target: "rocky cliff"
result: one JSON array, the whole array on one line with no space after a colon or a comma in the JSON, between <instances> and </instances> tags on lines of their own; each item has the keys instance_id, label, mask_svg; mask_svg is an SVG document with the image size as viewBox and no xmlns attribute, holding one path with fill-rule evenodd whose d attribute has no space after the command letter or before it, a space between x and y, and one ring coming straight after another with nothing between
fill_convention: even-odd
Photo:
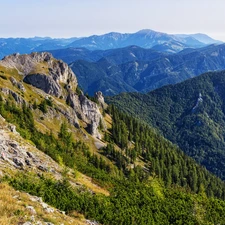
<instances>
[{"instance_id":1,"label":"rocky cliff","mask_svg":"<svg viewBox=\"0 0 225 225\"><path fill-rule=\"evenodd\" d=\"M65 62L60 60L56 60L50 53L45 52L41 53L34 53L27 55L14 54L6 57L0 61L0 67L6 68L11 71L11 74L18 74L9 78L13 86L17 88L22 92L26 92L25 83L29 84L27 88L37 92L37 88L44 92L39 92L45 99L50 97L48 96L56 97L55 101L58 103L57 97L66 103L65 99L68 105L63 110L60 106L58 111L67 118L69 122L73 121L72 124L79 128L79 122L78 118L86 124L87 129L94 137L101 138L101 136L98 131L99 124L102 118L98 105L87 98L83 93L77 94L76 91L78 83L75 75ZM1 89L4 94L11 94L18 103L25 103L26 101L14 91L6 87L2 87Z\"/></svg>"},{"instance_id":2,"label":"rocky cliff","mask_svg":"<svg viewBox=\"0 0 225 225\"><path fill-rule=\"evenodd\" d=\"M99 132L98 131L98 127L100 123L101 120L103 119L98 107L98 105L90 100L85 96L83 94L79 95L79 96L73 93L70 93L68 96L67 101L70 106L76 111L78 118L88 124L87 129L89 133L98 138L101 139L101 136Z\"/></svg>"},{"instance_id":3,"label":"rocky cliff","mask_svg":"<svg viewBox=\"0 0 225 225\"><path fill-rule=\"evenodd\" d=\"M12 69L16 69L19 74L23 75L23 81L45 91L47 93L53 95L57 97L63 96L63 89L75 91L77 86L77 81L76 77L72 71L67 64L60 60L56 60L50 53L45 52L41 53L33 53L29 55L25 55L15 54L5 57L0 63L3 66Z\"/></svg>"}]
</instances>

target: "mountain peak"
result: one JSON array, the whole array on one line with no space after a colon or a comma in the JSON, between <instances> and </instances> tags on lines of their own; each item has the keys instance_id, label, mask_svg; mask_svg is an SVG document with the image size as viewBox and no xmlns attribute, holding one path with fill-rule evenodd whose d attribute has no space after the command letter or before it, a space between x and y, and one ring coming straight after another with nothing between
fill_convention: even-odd
<instances>
[{"instance_id":1,"label":"mountain peak","mask_svg":"<svg viewBox=\"0 0 225 225\"><path fill-rule=\"evenodd\" d=\"M2 60L2 62L6 63L11 61L12 62L18 62L18 60L22 61L31 60L38 62L45 61L50 61L48 60L53 59L53 55L51 53L47 52L33 52L30 54L24 54L20 55L19 53L15 53L11 55L5 56Z\"/></svg>"},{"instance_id":2,"label":"mountain peak","mask_svg":"<svg viewBox=\"0 0 225 225\"><path fill-rule=\"evenodd\" d=\"M43 90L47 93L58 97L62 95L62 89L60 84L62 83L68 86L70 90L75 91L77 86L77 81L76 77L72 71L67 64L60 60L56 60L51 53L45 52L38 53L34 52L35 53L21 55L17 53L15 54L4 57L4 59L0 61L0 65L4 66L4 67L17 70L19 74L24 76L24 81L34 86Z\"/></svg>"},{"instance_id":3,"label":"mountain peak","mask_svg":"<svg viewBox=\"0 0 225 225\"><path fill-rule=\"evenodd\" d=\"M141 30L140 30L137 32L135 32L141 34L154 33L160 33L151 29L143 29Z\"/></svg>"}]
</instances>

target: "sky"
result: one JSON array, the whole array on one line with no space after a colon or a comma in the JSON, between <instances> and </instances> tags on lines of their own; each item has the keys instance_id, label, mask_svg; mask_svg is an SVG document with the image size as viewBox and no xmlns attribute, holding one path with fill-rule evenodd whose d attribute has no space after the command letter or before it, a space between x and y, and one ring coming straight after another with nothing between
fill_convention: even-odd
<instances>
[{"instance_id":1,"label":"sky","mask_svg":"<svg viewBox=\"0 0 225 225\"><path fill-rule=\"evenodd\" d=\"M150 29L171 34L177 34L204 33L216 39L225 41L225 0L111 0L18 0L0 0L0 6L1 10L0 15L0 37L32 37L36 36L47 37L64 37L62 38L90 36L97 33L97 35L111 32L132 33L136 32L142 29Z\"/></svg>"}]
</instances>

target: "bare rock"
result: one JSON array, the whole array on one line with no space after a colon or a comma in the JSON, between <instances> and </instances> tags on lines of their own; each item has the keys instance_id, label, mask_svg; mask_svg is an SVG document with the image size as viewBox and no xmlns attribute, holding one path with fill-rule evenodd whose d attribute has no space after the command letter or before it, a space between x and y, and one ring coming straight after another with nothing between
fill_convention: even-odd
<instances>
[{"instance_id":1,"label":"bare rock","mask_svg":"<svg viewBox=\"0 0 225 225\"><path fill-rule=\"evenodd\" d=\"M22 224L24 225L34 225L30 222L26 222L24 223Z\"/></svg>"},{"instance_id":2,"label":"bare rock","mask_svg":"<svg viewBox=\"0 0 225 225\"><path fill-rule=\"evenodd\" d=\"M107 108L107 104L105 102L103 95L101 91L99 91L95 93L95 97L99 103L102 108L105 109Z\"/></svg>"},{"instance_id":3,"label":"bare rock","mask_svg":"<svg viewBox=\"0 0 225 225\"><path fill-rule=\"evenodd\" d=\"M26 209L27 209L32 213L30 214L34 214L32 215L36 214L36 211L33 206L27 206Z\"/></svg>"},{"instance_id":4,"label":"bare rock","mask_svg":"<svg viewBox=\"0 0 225 225\"><path fill-rule=\"evenodd\" d=\"M15 87L17 85L17 81L14 77L10 77L11 84L12 83Z\"/></svg>"},{"instance_id":5,"label":"bare rock","mask_svg":"<svg viewBox=\"0 0 225 225\"><path fill-rule=\"evenodd\" d=\"M86 223L89 225L98 225L100 224L96 221L86 220Z\"/></svg>"},{"instance_id":6,"label":"bare rock","mask_svg":"<svg viewBox=\"0 0 225 225\"><path fill-rule=\"evenodd\" d=\"M80 128L79 122L76 112L71 108L69 107L65 110L61 108L58 108L58 111L68 119L69 123L73 125L77 128Z\"/></svg>"},{"instance_id":7,"label":"bare rock","mask_svg":"<svg viewBox=\"0 0 225 225\"><path fill-rule=\"evenodd\" d=\"M46 202L41 202L41 206L45 209L48 208L48 204L44 203Z\"/></svg>"},{"instance_id":8,"label":"bare rock","mask_svg":"<svg viewBox=\"0 0 225 225\"><path fill-rule=\"evenodd\" d=\"M25 88L22 83L17 81L14 77L10 77L10 80L12 84L24 92L25 90Z\"/></svg>"},{"instance_id":9,"label":"bare rock","mask_svg":"<svg viewBox=\"0 0 225 225\"><path fill-rule=\"evenodd\" d=\"M60 60L56 60L50 53L46 52L39 53L35 52L34 53L21 55L19 54L15 54L4 57L4 59L0 61L0 65L10 68L16 69L19 73L24 75L24 81L44 91L49 94L59 97L63 92L63 87L59 84L64 84L64 88L68 91L72 91L75 92L77 87L77 81L76 77L72 71L67 64ZM46 86L50 85L49 88Z\"/></svg>"},{"instance_id":10,"label":"bare rock","mask_svg":"<svg viewBox=\"0 0 225 225\"><path fill-rule=\"evenodd\" d=\"M71 93L70 93L67 98L67 101L69 105L73 108L79 118L88 124L88 128L87 129L90 134L100 139L102 137L101 136L98 131L98 128L101 120L103 119L98 107L98 105L87 98L86 96L82 95L79 96L75 94Z\"/></svg>"},{"instance_id":11,"label":"bare rock","mask_svg":"<svg viewBox=\"0 0 225 225\"><path fill-rule=\"evenodd\" d=\"M18 152L13 148L9 148L8 152L16 156L18 155Z\"/></svg>"},{"instance_id":12,"label":"bare rock","mask_svg":"<svg viewBox=\"0 0 225 225\"><path fill-rule=\"evenodd\" d=\"M56 211L64 215L65 215L65 211L62 211L58 209Z\"/></svg>"},{"instance_id":13,"label":"bare rock","mask_svg":"<svg viewBox=\"0 0 225 225\"><path fill-rule=\"evenodd\" d=\"M16 133L17 133L16 128L16 126L11 124L9 124L9 128L11 132Z\"/></svg>"},{"instance_id":14,"label":"bare rock","mask_svg":"<svg viewBox=\"0 0 225 225\"><path fill-rule=\"evenodd\" d=\"M14 148L18 148L18 144L14 142L9 142L8 144L12 147ZM14 129L14 128L13 127L13 129Z\"/></svg>"},{"instance_id":15,"label":"bare rock","mask_svg":"<svg viewBox=\"0 0 225 225\"><path fill-rule=\"evenodd\" d=\"M25 162L27 166L31 166L31 164L29 160L27 159L25 159Z\"/></svg>"},{"instance_id":16,"label":"bare rock","mask_svg":"<svg viewBox=\"0 0 225 225\"><path fill-rule=\"evenodd\" d=\"M33 214L30 218L31 221L34 222L35 222L35 216Z\"/></svg>"},{"instance_id":17,"label":"bare rock","mask_svg":"<svg viewBox=\"0 0 225 225\"><path fill-rule=\"evenodd\" d=\"M33 156L30 152L26 152L26 153L29 158L33 158Z\"/></svg>"},{"instance_id":18,"label":"bare rock","mask_svg":"<svg viewBox=\"0 0 225 225\"><path fill-rule=\"evenodd\" d=\"M18 82L17 85L20 90L24 92L26 91L25 87L24 86L21 82Z\"/></svg>"},{"instance_id":19,"label":"bare rock","mask_svg":"<svg viewBox=\"0 0 225 225\"><path fill-rule=\"evenodd\" d=\"M31 196L30 199L31 201L36 202L42 203L43 201L41 197L33 196Z\"/></svg>"},{"instance_id":20,"label":"bare rock","mask_svg":"<svg viewBox=\"0 0 225 225\"><path fill-rule=\"evenodd\" d=\"M18 104L22 105L23 104L27 104L25 100L21 97L19 96L21 95L19 95L13 91L7 88L1 88L1 90L4 94L11 95L12 95L12 96Z\"/></svg>"},{"instance_id":21,"label":"bare rock","mask_svg":"<svg viewBox=\"0 0 225 225\"><path fill-rule=\"evenodd\" d=\"M36 224L37 225L43 225L41 221L37 221Z\"/></svg>"},{"instance_id":22,"label":"bare rock","mask_svg":"<svg viewBox=\"0 0 225 225\"><path fill-rule=\"evenodd\" d=\"M43 202L42 201L41 205L47 214L48 213L53 213L55 210L53 208L49 207L49 205Z\"/></svg>"},{"instance_id":23,"label":"bare rock","mask_svg":"<svg viewBox=\"0 0 225 225\"><path fill-rule=\"evenodd\" d=\"M24 166L22 162L16 158L13 158L13 162L14 162L16 166L21 167L23 167Z\"/></svg>"},{"instance_id":24,"label":"bare rock","mask_svg":"<svg viewBox=\"0 0 225 225\"><path fill-rule=\"evenodd\" d=\"M44 209L46 213L54 213L54 209L49 207Z\"/></svg>"},{"instance_id":25,"label":"bare rock","mask_svg":"<svg viewBox=\"0 0 225 225\"><path fill-rule=\"evenodd\" d=\"M47 168L41 165L40 164L37 168L42 171L45 172L49 171L48 170Z\"/></svg>"},{"instance_id":26,"label":"bare rock","mask_svg":"<svg viewBox=\"0 0 225 225\"><path fill-rule=\"evenodd\" d=\"M24 82L25 82L32 85L33 86L42 90L48 94L53 95L57 97L61 96L62 95L62 91L60 86L59 83L55 82L53 78L44 74L40 74L39 73L35 74L28 75L24 78Z\"/></svg>"}]
</instances>

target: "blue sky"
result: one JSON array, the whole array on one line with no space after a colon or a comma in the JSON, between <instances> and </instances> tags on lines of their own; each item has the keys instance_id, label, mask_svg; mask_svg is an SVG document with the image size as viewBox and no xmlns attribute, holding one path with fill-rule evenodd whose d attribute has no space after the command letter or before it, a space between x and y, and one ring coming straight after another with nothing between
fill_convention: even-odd
<instances>
[{"instance_id":1,"label":"blue sky","mask_svg":"<svg viewBox=\"0 0 225 225\"><path fill-rule=\"evenodd\" d=\"M0 24L1 30L0 37L27 37L40 36L63 37L67 37L86 36L94 34L101 34L113 31L125 33L135 32L146 28L168 33L205 33L217 39L225 41L225 0L130 0L115 0L111 1L105 0L29 0L0 0L0 6L1 10L0 17Z\"/></svg>"}]
</instances>

